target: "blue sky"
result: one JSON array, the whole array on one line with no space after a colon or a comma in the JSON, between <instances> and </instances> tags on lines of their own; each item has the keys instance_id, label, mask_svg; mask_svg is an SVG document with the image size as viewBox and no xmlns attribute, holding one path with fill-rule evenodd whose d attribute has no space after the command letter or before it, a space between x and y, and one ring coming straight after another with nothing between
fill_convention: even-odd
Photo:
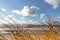
<instances>
[{"instance_id":1,"label":"blue sky","mask_svg":"<svg viewBox=\"0 0 60 40\"><path fill-rule=\"evenodd\" d=\"M47 15L45 14L48 14L52 19L56 20L60 20L60 2L59 4L60 1L58 0L0 0L0 9L5 12L6 12L9 17L13 18L16 22L25 23L38 23L39 25L39 21L43 21L43 22L48 19ZM9 21L9 18L6 18L6 14L5 16L1 11L0 13L0 17L4 17L3 18L3 19ZM0 19L1 19L2 18L0 18Z\"/></svg>"}]
</instances>

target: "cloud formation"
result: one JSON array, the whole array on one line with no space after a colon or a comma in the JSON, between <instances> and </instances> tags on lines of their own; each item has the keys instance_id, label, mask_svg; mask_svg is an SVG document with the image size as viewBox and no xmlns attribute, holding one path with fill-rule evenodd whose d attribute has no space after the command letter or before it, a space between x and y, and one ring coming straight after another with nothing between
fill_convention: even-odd
<instances>
[{"instance_id":1,"label":"cloud formation","mask_svg":"<svg viewBox=\"0 0 60 40\"><path fill-rule=\"evenodd\" d=\"M38 20L37 21L34 21L34 20L29 20L27 21L27 20L17 20L10 15L9 15L10 18L7 17L6 15L3 19L0 19L0 24L4 23L3 24L10 24L11 23L11 24L16 24L16 23L19 23L19 24L34 24L34 25L44 25L40 23ZM41 20L41 22L45 23L45 20ZM11 17L15 22L14 22L10 19ZM15 22L17 22L15 23Z\"/></svg>"},{"instance_id":2,"label":"cloud formation","mask_svg":"<svg viewBox=\"0 0 60 40\"><path fill-rule=\"evenodd\" d=\"M7 10L3 8L4 9L0 9L5 12Z\"/></svg>"},{"instance_id":3,"label":"cloud formation","mask_svg":"<svg viewBox=\"0 0 60 40\"><path fill-rule=\"evenodd\" d=\"M2 17L0 18L0 24L4 23L3 24L9 24L9 23L12 23L13 24L13 21L10 18L12 18L13 20L15 20L12 15L8 15L9 17L6 16L5 17ZM10 18L9 18L10 17Z\"/></svg>"},{"instance_id":4,"label":"cloud formation","mask_svg":"<svg viewBox=\"0 0 60 40\"><path fill-rule=\"evenodd\" d=\"M60 4L60 0L45 0L45 2L53 6L54 9L58 8Z\"/></svg>"},{"instance_id":5,"label":"cloud formation","mask_svg":"<svg viewBox=\"0 0 60 40\"><path fill-rule=\"evenodd\" d=\"M60 16L56 17L60 19Z\"/></svg>"},{"instance_id":6,"label":"cloud formation","mask_svg":"<svg viewBox=\"0 0 60 40\"><path fill-rule=\"evenodd\" d=\"M45 15L44 13L42 14L40 14L40 19L43 19Z\"/></svg>"},{"instance_id":7,"label":"cloud formation","mask_svg":"<svg viewBox=\"0 0 60 40\"><path fill-rule=\"evenodd\" d=\"M32 7L26 6L25 5L21 11L19 10L12 10L12 12L13 12L20 15L25 16L36 16L35 11L35 9L39 10L39 8L35 6L30 6Z\"/></svg>"}]
</instances>

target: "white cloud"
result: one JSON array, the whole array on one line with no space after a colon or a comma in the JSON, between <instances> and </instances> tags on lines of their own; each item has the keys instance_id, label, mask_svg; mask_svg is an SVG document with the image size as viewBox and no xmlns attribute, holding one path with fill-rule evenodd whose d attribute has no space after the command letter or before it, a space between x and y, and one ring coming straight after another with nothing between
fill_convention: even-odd
<instances>
[{"instance_id":1,"label":"white cloud","mask_svg":"<svg viewBox=\"0 0 60 40\"><path fill-rule=\"evenodd\" d=\"M38 21L28 20L29 21L23 20L21 21L17 21L18 23L23 24L33 24L37 25L40 24Z\"/></svg>"},{"instance_id":2,"label":"white cloud","mask_svg":"<svg viewBox=\"0 0 60 40\"><path fill-rule=\"evenodd\" d=\"M24 20L24 17L22 17L23 20L17 20L15 18L14 19L12 15L8 15L9 17L5 16L3 19L0 18L0 24L8 24L11 23L11 24L16 24L10 19L11 17L17 23L19 23L19 24L33 24L36 23L36 21L35 22L33 20L28 20L28 21L27 20ZM10 17L10 18L9 17Z\"/></svg>"},{"instance_id":3,"label":"white cloud","mask_svg":"<svg viewBox=\"0 0 60 40\"><path fill-rule=\"evenodd\" d=\"M0 18L0 24L4 23L3 24L8 24L10 23L13 24L14 22L10 18L12 18L13 20L15 20L12 15L8 15L9 17L6 16L3 18L2 19ZM11 17L9 18L9 17Z\"/></svg>"},{"instance_id":4,"label":"white cloud","mask_svg":"<svg viewBox=\"0 0 60 40\"><path fill-rule=\"evenodd\" d=\"M26 21L27 20L23 20L21 21L17 21L21 23L19 24L32 24L34 22L32 20Z\"/></svg>"},{"instance_id":5,"label":"white cloud","mask_svg":"<svg viewBox=\"0 0 60 40\"><path fill-rule=\"evenodd\" d=\"M39 8L34 6L30 7L28 6L24 6L24 7L21 11L19 10L12 10L12 12L13 12L20 15L25 16L36 16L34 8L35 9L39 9Z\"/></svg>"},{"instance_id":6,"label":"white cloud","mask_svg":"<svg viewBox=\"0 0 60 40\"><path fill-rule=\"evenodd\" d=\"M27 20L29 21L24 20L18 21L20 20L16 20L16 19L11 16L13 15L7 15L11 17L9 18L6 16L2 19L0 19L0 24L11 24L9 23L14 24L15 24L10 18L12 18L16 23L23 24L32 24L34 22L31 20ZM21 18L24 19L24 17Z\"/></svg>"},{"instance_id":7,"label":"white cloud","mask_svg":"<svg viewBox=\"0 0 60 40\"><path fill-rule=\"evenodd\" d=\"M41 14L40 17L40 19L43 19L45 15L46 14Z\"/></svg>"},{"instance_id":8,"label":"white cloud","mask_svg":"<svg viewBox=\"0 0 60 40\"><path fill-rule=\"evenodd\" d=\"M7 10L3 8L4 9L0 9L5 12Z\"/></svg>"},{"instance_id":9,"label":"white cloud","mask_svg":"<svg viewBox=\"0 0 60 40\"><path fill-rule=\"evenodd\" d=\"M32 24L34 22L31 20L29 20L29 24Z\"/></svg>"},{"instance_id":10,"label":"white cloud","mask_svg":"<svg viewBox=\"0 0 60 40\"><path fill-rule=\"evenodd\" d=\"M11 18L14 16L11 15L7 15Z\"/></svg>"},{"instance_id":11,"label":"white cloud","mask_svg":"<svg viewBox=\"0 0 60 40\"><path fill-rule=\"evenodd\" d=\"M44 19L41 21L45 24L47 24L45 19Z\"/></svg>"},{"instance_id":12,"label":"white cloud","mask_svg":"<svg viewBox=\"0 0 60 40\"><path fill-rule=\"evenodd\" d=\"M25 24L28 23L24 20L20 21L21 24Z\"/></svg>"},{"instance_id":13,"label":"white cloud","mask_svg":"<svg viewBox=\"0 0 60 40\"><path fill-rule=\"evenodd\" d=\"M39 10L41 8L39 8L35 6L30 7L33 9L34 8Z\"/></svg>"},{"instance_id":14,"label":"white cloud","mask_svg":"<svg viewBox=\"0 0 60 40\"><path fill-rule=\"evenodd\" d=\"M43 25L43 24L41 24L39 21L28 20L27 22L26 20L22 20L23 21L15 20L15 22L20 24L34 24L34 25ZM11 20L9 18L4 18L4 20L0 19L0 24L4 23L3 24L8 24L11 23L11 24L16 24ZM43 20L41 22L45 23L46 24L45 22L47 21ZM4 20L6 20L4 21ZM9 22L9 23L8 23Z\"/></svg>"},{"instance_id":15,"label":"white cloud","mask_svg":"<svg viewBox=\"0 0 60 40\"><path fill-rule=\"evenodd\" d=\"M60 0L45 0L45 2L46 2L51 5L52 5L54 9L58 8L60 4Z\"/></svg>"},{"instance_id":16,"label":"white cloud","mask_svg":"<svg viewBox=\"0 0 60 40\"><path fill-rule=\"evenodd\" d=\"M26 18L25 17L21 17L22 20Z\"/></svg>"},{"instance_id":17,"label":"white cloud","mask_svg":"<svg viewBox=\"0 0 60 40\"><path fill-rule=\"evenodd\" d=\"M56 17L59 18L60 18L60 16Z\"/></svg>"}]
</instances>

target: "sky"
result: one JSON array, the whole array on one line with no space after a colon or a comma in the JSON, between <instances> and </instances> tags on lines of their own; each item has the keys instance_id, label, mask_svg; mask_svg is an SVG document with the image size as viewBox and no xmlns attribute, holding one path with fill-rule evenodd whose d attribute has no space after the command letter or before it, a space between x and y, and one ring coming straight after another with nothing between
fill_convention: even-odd
<instances>
[{"instance_id":1,"label":"sky","mask_svg":"<svg viewBox=\"0 0 60 40\"><path fill-rule=\"evenodd\" d=\"M0 24L3 23L7 24L9 22L9 23L15 23L10 18L12 18L16 23L20 23L20 24L42 24L41 22L46 23L45 21L48 20L48 16L50 16L53 20L59 20L60 21L60 0L0 0ZM7 15L3 14L6 13ZM2 10L3 12L1 12ZM5 12L3 13L3 12ZM7 16L7 15L9 15ZM10 16L8 17L8 16ZM9 18L9 17L11 17Z\"/></svg>"}]
</instances>

